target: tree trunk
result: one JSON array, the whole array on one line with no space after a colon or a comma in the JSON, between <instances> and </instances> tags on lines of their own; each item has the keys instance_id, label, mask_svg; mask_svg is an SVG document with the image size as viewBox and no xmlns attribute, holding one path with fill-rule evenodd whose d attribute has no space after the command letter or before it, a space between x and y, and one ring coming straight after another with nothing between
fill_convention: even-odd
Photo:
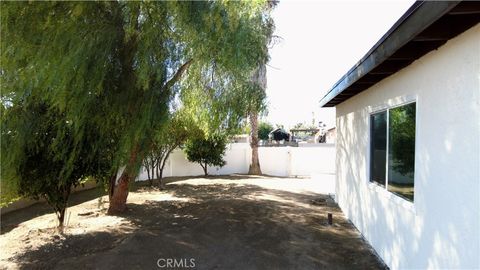
<instances>
[{"instance_id":1,"label":"tree trunk","mask_svg":"<svg viewBox=\"0 0 480 270\"><path fill-rule=\"evenodd\" d=\"M203 167L204 175L207 176L208 176L208 170L207 166L208 166L205 162L205 165L203 165L201 164L202 169Z\"/></svg>"},{"instance_id":2,"label":"tree trunk","mask_svg":"<svg viewBox=\"0 0 480 270\"><path fill-rule=\"evenodd\" d=\"M160 160L159 161L157 165L158 165L158 170L159 176L158 174L159 184L160 188L164 189L164 185L162 180L163 178L163 173L166 162L169 156L177 146L175 144L174 146L166 150L166 151L162 159Z\"/></svg>"},{"instance_id":3,"label":"tree trunk","mask_svg":"<svg viewBox=\"0 0 480 270\"><path fill-rule=\"evenodd\" d=\"M146 164L145 168L147 172L148 181L151 182L150 170L148 162L146 162L145 166Z\"/></svg>"},{"instance_id":4,"label":"tree trunk","mask_svg":"<svg viewBox=\"0 0 480 270\"><path fill-rule=\"evenodd\" d=\"M108 214L116 214L124 212L127 208L126 205L126 201L128 196L129 188L129 184L133 179L133 177L128 174L126 169L122 174L117 184L114 189L113 196L111 197L108 212Z\"/></svg>"},{"instance_id":5,"label":"tree trunk","mask_svg":"<svg viewBox=\"0 0 480 270\"><path fill-rule=\"evenodd\" d=\"M64 221L65 217L66 207L62 208L64 209L60 209L59 213L57 215L58 220L59 224L58 227L59 231L63 231L64 227Z\"/></svg>"},{"instance_id":6,"label":"tree trunk","mask_svg":"<svg viewBox=\"0 0 480 270\"><path fill-rule=\"evenodd\" d=\"M158 166L158 178L160 190L164 188L163 177L163 171L166 163L167 157L168 159L169 152L166 152L166 154L160 161L159 159Z\"/></svg>"},{"instance_id":7,"label":"tree trunk","mask_svg":"<svg viewBox=\"0 0 480 270\"><path fill-rule=\"evenodd\" d=\"M118 174L118 169L116 169L114 173L112 173L111 177L110 175L109 184L108 190L109 194L109 201L110 201L113 195L114 190L116 182L117 172Z\"/></svg>"},{"instance_id":8,"label":"tree trunk","mask_svg":"<svg viewBox=\"0 0 480 270\"><path fill-rule=\"evenodd\" d=\"M259 140L258 135L258 113L257 108L251 108L251 110L249 113L249 117L251 128L251 143L250 143L252 151L252 159L251 163L248 174L253 175L260 175L262 174L259 161L258 152L258 144ZM266 68L265 64L261 64L256 71L252 77L252 81L257 84L264 92L266 88Z\"/></svg>"},{"instance_id":9,"label":"tree trunk","mask_svg":"<svg viewBox=\"0 0 480 270\"><path fill-rule=\"evenodd\" d=\"M47 194L46 193L45 198L48 204L53 208L56 215L57 216L58 224L57 230L61 233L63 233L65 217L66 210L68 206L68 202L71 191L72 186L70 185L68 186L64 186L60 187L60 193L55 193Z\"/></svg>"},{"instance_id":10,"label":"tree trunk","mask_svg":"<svg viewBox=\"0 0 480 270\"><path fill-rule=\"evenodd\" d=\"M159 173L160 167L160 159L158 159L155 161L156 167L156 178L157 180L160 179L160 171Z\"/></svg>"},{"instance_id":11,"label":"tree trunk","mask_svg":"<svg viewBox=\"0 0 480 270\"><path fill-rule=\"evenodd\" d=\"M151 160L150 158L151 170L151 179L149 179L149 185L152 186L153 186L153 181L155 177L155 165L154 161L155 162L153 158Z\"/></svg>"},{"instance_id":12,"label":"tree trunk","mask_svg":"<svg viewBox=\"0 0 480 270\"><path fill-rule=\"evenodd\" d=\"M163 172L164 168L159 166L160 167L158 172L159 172L158 182L158 186L160 189L161 190L165 189L165 184L163 180Z\"/></svg>"},{"instance_id":13,"label":"tree trunk","mask_svg":"<svg viewBox=\"0 0 480 270\"><path fill-rule=\"evenodd\" d=\"M135 175L134 170L136 162L137 162L138 146L136 146L132 152L129 160L117 184L114 186L113 193L110 199L109 209L108 209L107 213L111 215L121 213L127 209L126 205L126 201L128 196L129 188L129 183L135 179Z\"/></svg>"},{"instance_id":14,"label":"tree trunk","mask_svg":"<svg viewBox=\"0 0 480 270\"><path fill-rule=\"evenodd\" d=\"M251 137L251 141L250 145L252 150L252 158L248 174L253 175L260 175L262 174L259 161L258 152L258 141L259 143L258 134L258 116L256 112L251 112L249 117L250 119L250 123L252 131Z\"/></svg>"},{"instance_id":15,"label":"tree trunk","mask_svg":"<svg viewBox=\"0 0 480 270\"><path fill-rule=\"evenodd\" d=\"M160 188L161 189L165 188L164 187L162 179L163 172L163 168L160 168L158 172L159 176L158 174L158 185Z\"/></svg>"}]
</instances>

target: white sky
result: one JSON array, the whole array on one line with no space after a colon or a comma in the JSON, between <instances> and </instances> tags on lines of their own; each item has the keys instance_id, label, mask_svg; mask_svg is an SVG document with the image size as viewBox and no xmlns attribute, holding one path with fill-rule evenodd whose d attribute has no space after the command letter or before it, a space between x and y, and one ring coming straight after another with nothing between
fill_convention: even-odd
<instances>
[{"instance_id":1,"label":"white sky","mask_svg":"<svg viewBox=\"0 0 480 270\"><path fill-rule=\"evenodd\" d=\"M319 101L342 76L358 61L365 55L372 46L376 43L413 3L413 0L391 1L291 1L281 0L273 12L276 28L275 35L280 36L284 39L270 50L271 59L267 67L267 93L269 105L268 109L269 113L265 120L273 124L283 124L287 129L300 122L312 123L312 111L315 116L315 122L321 121L326 122L329 126L335 123L335 108L319 108Z\"/></svg>"}]
</instances>

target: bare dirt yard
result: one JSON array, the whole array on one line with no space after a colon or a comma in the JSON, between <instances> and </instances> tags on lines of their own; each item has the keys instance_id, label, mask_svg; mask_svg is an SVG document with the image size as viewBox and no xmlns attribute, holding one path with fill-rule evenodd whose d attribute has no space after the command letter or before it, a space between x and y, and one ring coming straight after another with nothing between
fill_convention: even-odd
<instances>
[{"instance_id":1,"label":"bare dirt yard","mask_svg":"<svg viewBox=\"0 0 480 270\"><path fill-rule=\"evenodd\" d=\"M74 194L67 216L68 226L63 234L58 234L55 229L55 216L46 204L38 204L2 216L0 242L0 268L5 269L166 269L170 268L223 269L385 269L384 264L377 258L358 232L344 217L341 211L328 196L313 192L308 188L314 184L311 179L299 179L239 176L201 178L170 178L165 190L138 185L128 196L128 212L120 216L106 216L107 199L99 188ZM327 224L327 213L333 213L333 225Z\"/></svg>"}]
</instances>

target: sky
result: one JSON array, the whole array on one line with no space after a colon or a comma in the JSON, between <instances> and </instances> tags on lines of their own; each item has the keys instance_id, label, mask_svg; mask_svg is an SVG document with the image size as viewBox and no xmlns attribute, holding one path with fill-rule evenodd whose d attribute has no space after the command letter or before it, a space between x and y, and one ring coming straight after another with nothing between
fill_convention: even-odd
<instances>
[{"instance_id":1,"label":"sky","mask_svg":"<svg viewBox=\"0 0 480 270\"><path fill-rule=\"evenodd\" d=\"M267 66L267 82L268 114L263 120L274 124L282 124L286 128L290 128L297 123L311 124L313 119L317 123L322 120L329 127L335 125L335 108L320 108L319 101L344 74L367 53L370 49L406 11L415 2L411 0L393 1L295 1L281 0L272 14L275 21L276 29L274 34L281 37L279 42L270 49L270 61Z\"/></svg>"}]
</instances>

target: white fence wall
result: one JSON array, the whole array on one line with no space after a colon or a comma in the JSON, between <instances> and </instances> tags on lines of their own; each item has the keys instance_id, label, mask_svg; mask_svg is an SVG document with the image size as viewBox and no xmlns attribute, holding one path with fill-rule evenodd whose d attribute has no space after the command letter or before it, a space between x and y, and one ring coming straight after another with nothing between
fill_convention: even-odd
<instances>
[{"instance_id":1,"label":"white fence wall","mask_svg":"<svg viewBox=\"0 0 480 270\"><path fill-rule=\"evenodd\" d=\"M334 144L323 144L316 147L296 147L290 149L291 153L290 163L291 165L291 175L302 175L325 174L335 174L335 153L336 153Z\"/></svg>"},{"instance_id":2,"label":"white fence wall","mask_svg":"<svg viewBox=\"0 0 480 270\"><path fill-rule=\"evenodd\" d=\"M335 146L332 144L323 144L315 147L259 147L259 156L261 168L264 174L276 176L312 176L320 174L327 174L331 175L335 174ZM234 143L227 146L227 150L225 156L226 164L223 168L213 167L209 167L208 172L212 175L223 175L236 173L243 174L247 174L251 160L251 149L248 143ZM190 176L203 175L203 170L199 164L189 162L181 149L176 149L172 153L167 161L163 174L164 177L175 176ZM137 180L147 180L147 174L143 169Z\"/></svg>"}]
</instances>

